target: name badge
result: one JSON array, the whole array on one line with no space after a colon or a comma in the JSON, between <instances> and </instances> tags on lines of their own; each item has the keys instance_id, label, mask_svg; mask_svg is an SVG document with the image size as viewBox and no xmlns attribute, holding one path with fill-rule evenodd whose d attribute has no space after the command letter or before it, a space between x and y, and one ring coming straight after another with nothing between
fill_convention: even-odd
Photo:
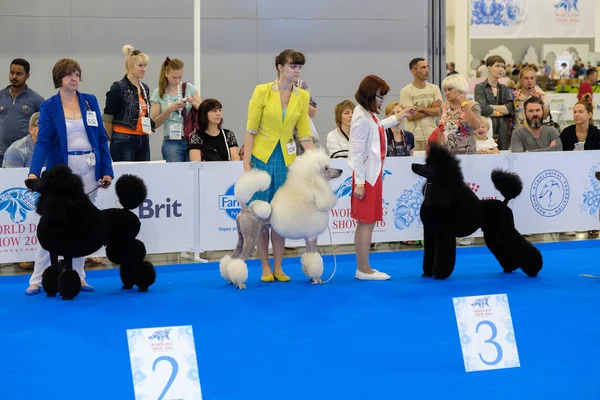
<instances>
[{"instance_id":1,"label":"name badge","mask_svg":"<svg viewBox=\"0 0 600 400\"><path fill-rule=\"evenodd\" d=\"M142 128L143 132L147 134L151 134L152 133L151 126L150 118L148 117L142 117Z\"/></svg>"},{"instance_id":2,"label":"name badge","mask_svg":"<svg viewBox=\"0 0 600 400\"><path fill-rule=\"evenodd\" d=\"M296 154L296 143L293 141L289 143L288 142L287 147L288 155L291 155Z\"/></svg>"},{"instance_id":3,"label":"name badge","mask_svg":"<svg viewBox=\"0 0 600 400\"><path fill-rule=\"evenodd\" d=\"M182 136L182 124L180 123L172 123L170 126L169 139L174 140L181 140Z\"/></svg>"},{"instance_id":4,"label":"name badge","mask_svg":"<svg viewBox=\"0 0 600 400\"><path fill-rule=\"evenodd\" d=\"M87 159L87 162L90 167L94 167L96 164L96 158L94 152L90 153Z\"/></svg>"},{"instance_id":5,"label":"name badge","mask_svg":"<svg viewBox=\"0 0 600 400\"><path fill-rule=\"evenodd\" d=\"M87 125L90 126L94 127L98 127L98 123L95 111L87 111Z\"/></svg>"}]
</instances>

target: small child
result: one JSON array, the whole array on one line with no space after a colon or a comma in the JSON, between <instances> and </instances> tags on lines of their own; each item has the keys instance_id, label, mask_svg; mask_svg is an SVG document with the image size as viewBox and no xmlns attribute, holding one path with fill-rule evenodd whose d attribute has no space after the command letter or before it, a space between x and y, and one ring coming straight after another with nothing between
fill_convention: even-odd
<instances>
[{"instance_id":1,"label":"small child","mask_svg":"<svg viewBox=\"0 0 600 400\"><path fill-rule=\"evenodd\" d=\"M476 130L475 134L476 142L476 148L477 154L495 154L499 153L498 145L497 144L492 137L491 121L489 118L481 117L481 123L480 127Z\"/></svg>"}]
</instances>

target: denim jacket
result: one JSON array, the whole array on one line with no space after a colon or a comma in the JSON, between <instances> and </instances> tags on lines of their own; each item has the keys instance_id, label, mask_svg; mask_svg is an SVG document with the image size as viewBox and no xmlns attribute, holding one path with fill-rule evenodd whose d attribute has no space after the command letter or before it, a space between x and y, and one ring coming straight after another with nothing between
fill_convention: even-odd
<instances>
[{"instance_id":1,"label":"denim jacket","mask_svg":"<svg viewBox=\"0 0 600 400\"><path fill-rule=\"evenodd\" d=\"M139 111L138 90L136 86L130 82L126 75L122 80L114 82L106 95L106 104L104 110L104 114L103 121L122 126L135 130L137 126ZM148 85L140 81L140 85L146 90L141 92L148 106L148 116L150 116L150 94ZM155 122L151 120L152 131L155 131Z\"/></svg>"}]
</instances>

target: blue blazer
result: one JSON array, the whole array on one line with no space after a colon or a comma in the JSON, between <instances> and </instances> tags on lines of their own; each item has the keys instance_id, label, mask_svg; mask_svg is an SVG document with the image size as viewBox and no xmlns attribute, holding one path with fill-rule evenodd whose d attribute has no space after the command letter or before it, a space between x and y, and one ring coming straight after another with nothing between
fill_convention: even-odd
<instances>
[{"instance_id":1,"label":"blue blazer","mask_svg":"<svg viewBox=\"0 0 600 400\"><path fill-rule=\"evenodd\" d=\"M58 164L68 164L68 144L64 111L59 92L42 103L40 109L38 136L34 149L29 173L33 174L39 178L45 161L47 170ZM97 99L94 95L77 92L82 115L87 136L96 158L96 179L100 180L104 176L114 177L111 159L108 144L108 138L102 120L102 116ZM86 117L88 109L88 103L91 110L96 112L97 127L88 126Z\"/></svg>"}]
</instances>

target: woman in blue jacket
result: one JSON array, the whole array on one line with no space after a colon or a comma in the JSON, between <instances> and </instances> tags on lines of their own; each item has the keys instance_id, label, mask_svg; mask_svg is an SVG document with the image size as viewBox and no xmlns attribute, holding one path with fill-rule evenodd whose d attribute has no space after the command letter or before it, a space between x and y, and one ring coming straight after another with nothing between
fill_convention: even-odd
<instances>
[{"instance_id":1,"label":"woman in blue jacket","mask_svg":"<svg viewBox=\"0 0 600 400\"><path fill-rule=\"evenodd\" d=\"M39 178L45 162L47 170L58 164L67 164L83 181L86 193L90 193L90 199L94 201L98 183L102 182L105 188L109 186L114 176L108 145L108 139L101 118L100 109L95 95L81 93L77 90L81 81L81 69L78 63L71 59L60 59L53 68L54 87L59 89L58 93L42 103L40 111L38 139L35 145L28 178ZM34 269L26 294L31 295L40 293L42 272L50 265L50 254L40 246L37 251ZM80 275L82 282L82 291L94 291L85 281L84 258L73 259L73 267Z\"/></svg>"}]
</instances>

